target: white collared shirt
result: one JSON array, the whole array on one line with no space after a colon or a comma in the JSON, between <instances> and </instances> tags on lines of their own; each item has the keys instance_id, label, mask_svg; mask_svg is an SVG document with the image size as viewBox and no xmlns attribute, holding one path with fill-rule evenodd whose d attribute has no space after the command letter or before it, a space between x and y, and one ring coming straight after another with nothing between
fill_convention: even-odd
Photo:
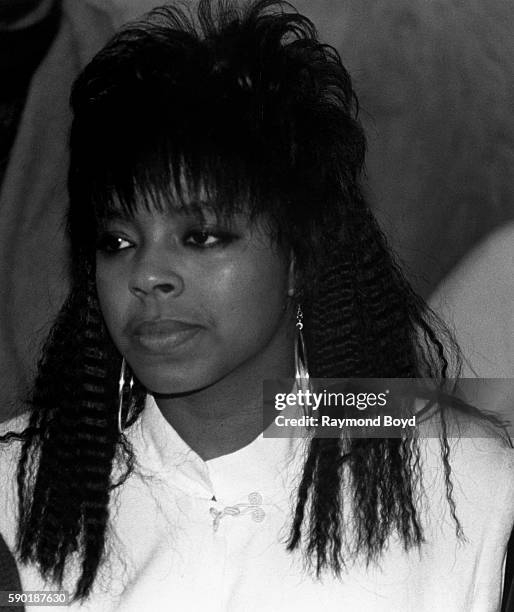
<instances>
[{"instance_id":1,"label":"white collared shirt","mask_svg":"<svg viewBox=\"0 0 514 612\"><path fill-rule=\"evenodd\" d=\"M295 505L295 491L303 465L305 440L289 438L266 438L262 434L245 448L205 462L188 447L164 418L151 397L141 417L128 431L138 462L136 470L113 494L106 562L102 565L90 599L82 606L75 604L68 609L96 612L178 611L183 612L297 612L313 610L375 612L451 612L496 611L499 605L505 548L514 520L514 452L494 438L470 438L452 442L451 461L457 513L467 540L458 541L447 501L438 439L421 440L425 494L420 515L427 542L421 548L405 552L397 536L393 536L379 564L366 567L363 562L350 563L339 580L328 573L319 581L307 573L301 553L288 553L285 546ZM11 482L0 499L1 529L10 548L14 546L15 529L13 472L14 462L0 454L0 479ZM33 566L21 566L20 573L24 590L49 589ZM70 588L77 576L73 568L68 578ZM48 608L32 606L34 612Z\"/></svg>"}]
</instances>

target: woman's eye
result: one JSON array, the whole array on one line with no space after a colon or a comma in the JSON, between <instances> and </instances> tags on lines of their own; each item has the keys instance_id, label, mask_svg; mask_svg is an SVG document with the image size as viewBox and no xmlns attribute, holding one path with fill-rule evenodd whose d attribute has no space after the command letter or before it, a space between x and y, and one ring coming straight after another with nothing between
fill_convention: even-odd
<instances>
[{"instance_id":1,"label":"woman's eye","mask_svg":"<svg viewBox=\"0 0 514 612\"><path fill-rule=\"evenodd\" d=\"M116 235L110 234L103 234L99 239L97 243L97 249L104 252L108 253L112 253L121 251L132 246L130 242L126 239Z\"/></svg>"},{"instance_id":2,"label":"woman's eye","mask_svg":"<svg viewBox=\"0 0 514 612\"><path fill-rule=\"evenodd\" d=\"M206 230L190 231L185 240L185 244L196 247L203 248L209 248L217 246L223 246L234 240L234 236L225 232Z\"/></svg>"}]
</instances>

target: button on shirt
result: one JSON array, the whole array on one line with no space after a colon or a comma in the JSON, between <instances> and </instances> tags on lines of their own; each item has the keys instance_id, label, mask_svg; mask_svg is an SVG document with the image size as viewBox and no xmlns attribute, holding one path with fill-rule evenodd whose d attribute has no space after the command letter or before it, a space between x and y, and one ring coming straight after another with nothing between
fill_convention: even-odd
<instances>
[{"instance_id":1,"label":"button on shirt","mask_svg":"<svg viewBox=\"0 0 514 612\"><path fill-rule=\"evenodd\" d=\"M438 439L420 440L425 490L420 513L427 543L406 553L397 536L393 536L379 563L367 566L361 561L350 562L339 579L328 573L318 580L308 573L301 552L289 553L285 550L307 441L293 438L266 438L262 434L245 448L204 462L169 425L151 397L140 419L127 431L138 459L135 471L113 494L106 557L90 598L83 605L73 604L69 609L96 612L182 611L237 612L289 612L325 610L461 612L497 610L500 601L504 551L514 519L514 453L497 439L473 438L451 441L454 497L466 540L458 541L446 497ZM33 566L19 567L24 590L57 588L45 584ZM15 527L12 492L3 499L7 519L6 542L13 548ZM12 465L2 459L2 479L12 478ZM71 589L78 574L72 565L65 585Z\"/></svg>"}]
</instances>

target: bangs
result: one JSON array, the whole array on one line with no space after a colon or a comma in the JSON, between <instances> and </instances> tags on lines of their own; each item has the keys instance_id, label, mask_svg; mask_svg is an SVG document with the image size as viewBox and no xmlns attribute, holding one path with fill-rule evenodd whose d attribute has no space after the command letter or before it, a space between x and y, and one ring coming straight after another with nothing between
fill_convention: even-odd
<instances>
[{"instance_id":1,"label":"bangs","mask_svg":"<svg viewBox=\"0 0 514 612\"><path fill-rule=\"evenodd\" d=\"M243 212L253 219L264 216L279 220L285 189L273 178L274 170L268 167L265 156L259 154L259 144L242 135L240 126L223 126L223 118L187 117L176 115L172 108L160 114L152 99L147 108L140 104L134 109L125 109L122 117L117 117L115 124L107 114L106 121L94 121L101 128L88 133L91 140L90 151L89 178L83 189L88 190L87 198L91 214L98 220L115 213L130 217L141 209L163 212L207 208L218 217L226 219ZM157 118L150 118L153 111Z\"/></svg>"}]
</instances>

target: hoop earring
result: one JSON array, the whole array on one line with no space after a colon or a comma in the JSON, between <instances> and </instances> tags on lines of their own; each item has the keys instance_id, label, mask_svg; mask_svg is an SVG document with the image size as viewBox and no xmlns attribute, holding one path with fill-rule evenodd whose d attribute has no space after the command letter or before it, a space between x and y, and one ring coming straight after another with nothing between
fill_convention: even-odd
<instances>
[{"instance_id":1,"label":"hoop earring","mask_svg":"<svg viewBox=\"0 0 514 612\"><path fill-rule=\"evenodd\" d=\"M303 333L304 324L303 321L303 312L301 306L297 305L296 322L295 356L295 379L297 388L305 392L311 390L310 382L310 378L308 369L306 349ZM304 404L304 412L305 416L310 416L311 412L310 407Z\"/></svg>"},{"instance_id":2,"label":"hoop earring","mask_svg":"<svg viewBox=\"0 0 514 612\"><path fill-rule=\"evenodd\" d=\"M122 358L121 370L119 380L119 392L118 415L118 432L122 434L124 428L122 424L123 401L124 397L125 386L126 378L126 371L127 367L125 358ZM128 393L130 397L134 382L133 375L130 377Z\"/></svg>"}]
</instances>

